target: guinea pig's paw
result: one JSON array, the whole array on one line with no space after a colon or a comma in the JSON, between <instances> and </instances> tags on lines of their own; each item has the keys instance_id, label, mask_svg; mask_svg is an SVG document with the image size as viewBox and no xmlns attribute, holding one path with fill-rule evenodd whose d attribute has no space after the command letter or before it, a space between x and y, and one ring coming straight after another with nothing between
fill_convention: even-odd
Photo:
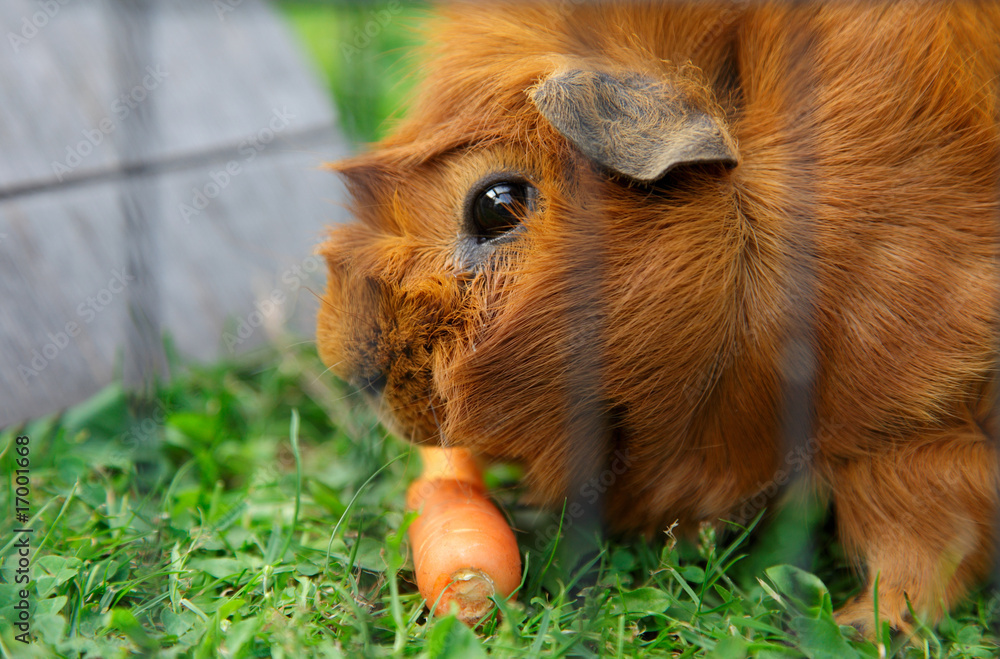
<instances>
[{"instance_id":1,"label":"guinea pig's paw","mask_svg":"<svg viewBox=\"0 0 1000 659\"><path fill-rule=\"evenodd\" d=\"M875 639L877 628L887 622L892 630L908 638L914 634L913 620L908 604L906 595L902 590L880 587L878 595L878 623L876 623L875 601L870 591L856 596L833 614L838 625L854 626L865 638Z\"/></svg>"}]
</instances>

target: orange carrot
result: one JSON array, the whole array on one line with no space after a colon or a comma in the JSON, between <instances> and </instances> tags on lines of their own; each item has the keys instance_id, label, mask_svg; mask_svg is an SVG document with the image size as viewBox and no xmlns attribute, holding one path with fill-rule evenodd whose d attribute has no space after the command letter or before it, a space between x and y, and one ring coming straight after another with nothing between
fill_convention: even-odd
<instances>
[{"instance_id":1,"label":"orange carrot","mask_svg":"<svg viewBox=\"0 0 1000 659\"><path fill-rule=\"evenodd\" d=\"M421 477L412 483L407 494L407 507L420 513L409 528L418 589L432 611L449 612L452 601L458 606L458 618L470 626L491 610L493 594L507 598L519 586L521 574L521 562L515 538L505 518L487 497L480 470L473 457L467 450L432 447L420 447L424 467Z\"/></svg>"}]
</instances>

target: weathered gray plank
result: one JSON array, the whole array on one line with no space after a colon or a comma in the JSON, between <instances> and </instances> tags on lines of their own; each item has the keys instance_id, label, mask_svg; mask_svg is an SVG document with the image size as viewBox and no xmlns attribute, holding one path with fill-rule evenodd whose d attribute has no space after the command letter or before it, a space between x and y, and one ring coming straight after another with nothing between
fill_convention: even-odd
<instances>
[{"instance_id":1,"label":"weathered gray plank","mask_svg":"<svg viewBox=\"0 0 1000 659\"><path fill-rule=\"evenodd\" d=\"M281 23L263 3L246 0L221 20L210 2L76 1L68 3L16 53L9 43L0 46L0 204L0 427L67 406L94 392L121 372L138 385L158 371L160 332L169 333L182 354L205 361L255 347L267 339L267 327L287 327L309 335L324 277L319 262L310 256L326 225L343 219L342 188L333 176L317 168L322 161L342 156L347 148L334 129L333 109ZM50 164L108 117L117 94L131 87L137 71L155 70L154 61L168 73L89 156L60 183ZM0 34L6 34L38 5L25 0L0 5ZM137 16L111 13L129 7ZM133 28L121 39L123 26Z\"/></svg>"},{"instance_id":2,"label":"weathered gray plank","mask_svg":"<svg viewBox=\"0 0 1000 659\"><path fill-rule=\"evenodd\" d=\"M43 12L35 0L6 0L0 4L0 31L6 43L0 45L0 127L4 155L0 159L0 196L5 190L57 179L91 175L119 167L126 124L141 109L151 110L161 119L146 148L153 160L184 157L237 143L261 129L259 112L291 106L297 107L296 127L302 131L331 125L333 115L329 101L284 24L258 0L246 0L221 17L213 3L196 0L163 0L142 3L149 20L148 61L123 63L120 54L128 39L123 34L122 0L53 0L59 11L30 39L11 44L11 33L23 40L24 21Z\"/></svg>"}]
</instances>

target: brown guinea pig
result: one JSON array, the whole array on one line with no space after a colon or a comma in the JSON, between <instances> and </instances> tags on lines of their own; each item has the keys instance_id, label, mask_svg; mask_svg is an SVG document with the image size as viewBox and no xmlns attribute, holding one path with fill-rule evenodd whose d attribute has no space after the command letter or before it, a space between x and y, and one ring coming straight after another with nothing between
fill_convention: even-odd
<instances>
[{"instance_id":1,"label":"brown guinea pig","mask_svg":"<svg viewBox=\"0 0 1000 659\"><path fill-rule=\"evenodd\" d=\"M840 611L840 620L863 627L872 623L872 584L879 575L878 610L896 626L907 625L908 606L933 621L989 570L998 500L998 455L991 441L998 288L996 257L1000 209L1000 5L993 3L604 4L566 0L550 4L462 2L443 9L429 29L429 62L408 118L372 151L332 166L348 183L358 221L334 228L321 250L329 265L329 285L318 319L319 353L336 374L373 394L391 427L413 442L464 445L483 454L521 461L536 500L556 504L575 494L594 464L614 466L603 503L605 519L617 530L651 531L733 519L801 462L835 509L839 538L869 579L866 590Z\"/></svg>"}]
</instances>

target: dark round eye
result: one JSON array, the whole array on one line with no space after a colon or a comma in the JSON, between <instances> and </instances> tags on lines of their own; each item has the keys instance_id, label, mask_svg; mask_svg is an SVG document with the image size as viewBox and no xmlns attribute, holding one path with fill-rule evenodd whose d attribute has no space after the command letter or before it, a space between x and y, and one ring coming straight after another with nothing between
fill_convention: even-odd
<instances>
[{"instance_id":1,"label":"dark round eye","mask_svg":"<svg viewBox=\"0 0 1000 659\"><path fill-rule=\"evenodd\" d=\"M497 237L517 227L535 208L538 190L526 182L504 180L487 184L473 199L469 210L471 230L478 242L484 242Z\"/></svg>"}]
</instances>

